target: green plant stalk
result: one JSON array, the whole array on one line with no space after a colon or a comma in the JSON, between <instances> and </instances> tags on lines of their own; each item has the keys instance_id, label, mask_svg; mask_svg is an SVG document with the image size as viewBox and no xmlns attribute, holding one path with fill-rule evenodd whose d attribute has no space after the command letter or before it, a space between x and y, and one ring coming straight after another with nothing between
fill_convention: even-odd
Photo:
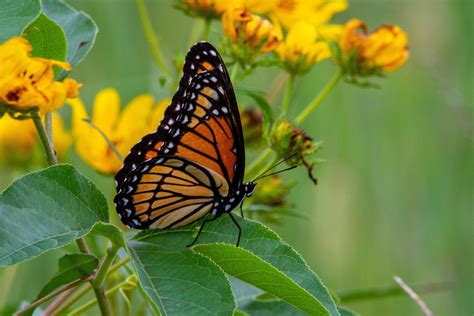
<instances>
[{"instance_id":1,"label":"green plant stalk","mask_svg":"<svg viewBox=\"0 0 474 316\"><path fill-rule=\"evenodd\" d=\"M171 71L166 64L162 53L159 44L146 8L144 0L136 0L136 5L141 23L142 23L143 30L150 46L151 52L154 59L157 65L163 72L166 76L171 77L172 75Z\"/></svg>"},{"instance_id":2,"label":"green plant stalk","mask_svg":"<svg viewBox=\"0 0 474 316\"><path fill-rule=\"evenodd\" d=\"M238 71L239 64L236 62L233 66L232 68L230 77L231 81L232 84L235 85L235 82L235 81ZM235 89L235 86L234 85L234 89Z\"/></svg>"},{"instance_id":3,"label":"green plant stalk","mask_svg":"<svg viewBox=\"0 0 474 316\"><path fill-rule=\"evenodd\" d=\"M53 291L47 295L33 302L29 305L24 308L15 315L19 316L23 314L29 310L34 308L38 306L56 296L62 293L78 286L83 283L93 279L93 275L82 279L81 279L66 285Z\"/></svg>"},{"instance_id":4,"label":"green plant stalk","mask_svg":"<svg viewBox=\"0 0 474 316\"><path fill-rule=\"evenodd\" d=\"M54 144L54 141L52 131L52 112L47 112L45 116L45 126L48 137L51 143Z\"/></svg>"},{"instance_id":5,"label":"green plant stalk","mask_svg":"<svg viewBox=\"0 0 474 316\"><path fill-rule=\"evenodd\" d=\"M93 299L69 313L68 312L68 316L77 315L81 314L82 313L86 310L93 306L97 303L97 302L98 301ZM109 289L106 293L105 291L104 296L109 296L111 295L123 287L127 287L131 284L126 280Z\"/></svg>"},{"instance_id":6,"label":"green plant stalk","mask_svg":"<svg viewBox=\"0 0 474 316\"><path fill-rule=\"evenodd\" d=\"M46 154L47 161L49 165L54 165L58 163L53 144L51 140L48 136L46 129L39 115L38 111L31 112L31 117L38 132L39 137L41 141L43 148ZM104 292L103 287L99 287L96 292L96 297L98 301L101 308L102 315L110 315L110 309L108 309L108 303L105 296L100 294ZM76 240L76 241L81 252L86 253L90 253L88 248L87 243L84 238L80 238ZM52 123L49 129L52 135Z\"/></svg>"},{"instance_id":7,"label":"green plant stalk","mask_svg":"<svg viewBox=\"0 0 474 316\"><path fill-rule=\"evenodd\" d=\"M340 71L338 71L331 80L323 89L307 106L297 117L294 122L295 124L299 125L316 109L333 89L343 76L343 73Z\"/></svg>"},{"instance_id":8,"label":"green plant stalk","mask_svg":"<svg viewBox=\"0 0 474 316\"><path fill-rule=\"evenodd\" d=\"M64 311L66 310L79 300L85 295L92 289L92 285L90 284L86 284L86 285L70 297L68 301L67 301L63 304L58 305L57 309L55 310L55 314L59 314ZM131 257L127 256L111 266L109 270L107 271L107 275L109 275L128 263Z\"/></svg>"},{"instance_id":9,"label":"green plant stalk","mask_svg":"<svg viewBox=\"0 0 474 316\"><path fill-rule=\"evenodd\" d=\"M120 247L112 243L111 247L109 248L108 248L106 256L99 268L97 274L95 278L92 282L92 286L95 288L100 288L102 285L107 275L109 269Z\"/></svg>"},{"instance_id":10,"label":"green plant stalk","mask_svg":"<svg viewBox=\"0 0 474 316\"><path fill-rule=\"evenodd\" d=\"M123 156L120 153L116 147L113 143L101 129L90 120L90 119L87 118L82 120L87 123L93 128L98 131L103 138L107 143L108 145L119 159L122 161L124 160Z\"/></svg>"},{"instance_id":11,"label":"green plant stalk","mask_svg":"<svg viewBox=\"0 0 474 316\"><path fill-rule=\"evenodd\" d=\"M346 303L356 301L370 300L390 297L397 296L405 296L406 292L398 285L393 285L395 286L390 286L362 289L339 291L336 294L342 303ZM419 294L424 293L430 293L448 290L452 288L453 284L449 282L439 282L433 283L422 284L411 286L415 292Z\"/></svg>"},{"instance_id":12,"label":"green plant stalk","mask_svg":"<svg viewBox=\"0 0 474 316\"><path fill-rule=\"evenodd\" d=\"M203 36L202 36L204 41L208 41L210 33L211 20L210 19L206 19L204 22L204 31Z\"/></svg>"},{"instance_id":13,"label":"green plant stalk","mask_svg":"<svg viewBox=\"0 0 474 316\"><path fill-rule=\"evenodd\" d=\"M256 173L258 169L260 171L259 166L270 158L273 152L271 148L266 148L248 167L246 172L249 178L249 179L253 179L257 174Z\"/></svg>"},{"instance_id":14,"label":"green plant stalk","mask_svg":"<svg viewBox=\"0 0 474 316\"><path fill-rule=\"evenodd\" d=\"M48 165L53 165L58 163L58 162L53 145L49 138L45 127L39 115L38 111L34 111L31 113L31 117L33 121L37 131L43 147L46 157Z\"/></svg>"},{"instance_id":15,"label":"green plant stalk","mask_svg":"<svg viewBox=\"0 0 474 316\"><path fill-rule=\"evenodd\" d=\"M295 76L294 75L290 73L288 78L285 92L282 104L280 110L280 116L282 117L286 115L290 102L294 87Z\"/></svg>"}]
</instances>

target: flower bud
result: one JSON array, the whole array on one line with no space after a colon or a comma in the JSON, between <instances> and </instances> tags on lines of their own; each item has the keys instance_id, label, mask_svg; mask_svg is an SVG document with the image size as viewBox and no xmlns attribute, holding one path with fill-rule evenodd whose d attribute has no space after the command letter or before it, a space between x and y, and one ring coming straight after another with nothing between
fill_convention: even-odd
<instances>
[{"instance_id":1,"label":"flower bud","mask_svg":"<svg viewBox=\"0 0 474 316\"><path fill-rule=\"evenodd\" d=\"M362 20L354 19L348 22L345 26L342 33L340 42L341 56L340 61L345 71L352 75L370 75L382 71L392 71L400 67L407 61L409 53L408 50L408 35L395 25L382 25L369 34L367 31L367 26Z\"/></svg>"}]
</instances>

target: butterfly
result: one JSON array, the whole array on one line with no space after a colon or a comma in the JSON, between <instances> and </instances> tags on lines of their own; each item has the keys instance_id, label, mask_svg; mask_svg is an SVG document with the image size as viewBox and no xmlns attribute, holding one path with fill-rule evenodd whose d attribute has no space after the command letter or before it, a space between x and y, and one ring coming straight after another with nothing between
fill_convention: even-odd
<instances>
[{"instance_id":1,"label":"butterfly","mask_svg":"<svg viewBox=\"0 0 474 316\"><path fill-rule=\"evenodd\" d=\"M200 42L191 47L186 57L179 86L156 132L147 135L131 149L122 167L115 176L117 193L114 200L118 214L124 224L130 227L139 229L156 228L165 229L183 226L191 223L210 213L210 218L204 220L191 246L196 242L205 224L225 214L229 216L238 229L237 247L239 243L242 230L231 211L243 203L244 198L252 195L257 185L252 181L243 184L245 161L244 142L239 112L232 84L222 58L214 47L208 42Z\"/></svg>"}]
</instances>

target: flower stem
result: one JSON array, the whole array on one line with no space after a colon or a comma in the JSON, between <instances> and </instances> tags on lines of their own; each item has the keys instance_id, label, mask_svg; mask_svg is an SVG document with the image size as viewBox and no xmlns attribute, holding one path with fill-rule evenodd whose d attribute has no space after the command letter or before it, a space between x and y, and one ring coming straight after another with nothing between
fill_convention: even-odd
<instances>
[{"instance_id":1,"label":"flower stem","mask_svg":"<svg viewBox=\"0 0 474 316\"><path fill-rule=\"evenodd\" d=\"M40 139L44 150L45 152L48 165L53 165L58 163L54 148L52 143L51 143L44 125L37 111L35 111L31 113L31 115L32 119L36 128Z\"/></svg>"},{"instance_id":2,"label":"flower stem","mask_svg":"<svg viewBox=\"0 0 474 316\"><path fill-rule=\"evenodd\" d=\"M53 136L52 131L52 112L47 112L45 116L45 126L48 137L50 141L50 142L54 144Z\"/></svg>"},{"instance_id":3,"label":"flower stem","mask_svg":"<svg viewBox=\"0 0 474 316\"><path fill-rule=\"evenodd\" d=\"M294 85L295 77L293 74L289 74L289 75L286 87L285 93L281 107L280 112L282 117L285 115L288 109L293 91Z\"/></svg>"},{"instance_id":4,"label":"flower stem","mask_svg":"<svg viewBox=\"0 0 474 316\"><path fill-rule=\"evenodd\" d=\"M204 26L203 40L206 41L208 41L210 33L211 20L209 19L207 19L203 22L205 23Z\"/></svg>"},{"instance_id":5,"label":"flower stem","mask_svg":"<svg viewBox=\"0 0 474 316\"><path fill-rule=\"evenodd\" d=\"M331 80L323 89L310 103L297 117L294 122L298 125L302 123L321 103L332 90L342 77L343 77L343 73L340 71L338 71Z\"/></svg>"},{"instance_id":6,"label":"flower stem","mask_svg":"<svg viewBox=\"0 0 474 316\"><path fill-rule=\"evenodd\" d=\"M266 161L271 156L273 151L269 148L267 148L251 163L247 169L247 173L249 177L249 179L253 179L257 175L257 171L262 170L258 168L260 167L260 165Z\"/></svg>"},{"instance_id":7,"label":"flower stem","mask_svg":"<svg viewBox=\"0 0 474 316\"><path fill-rule=\"evenodd\" d=\"M235 79L237 75L239 66L239 65L237 62L233 65L230 77L231 81L232 84L235 85Z\"/></svg>"},{"instance_id":8,"label":"flower stem","mask_svg":"<svg viewBox=\"0 0 474 316\"><path fill-rule=\"evenodd\" d=\"M347 303L355 301L371 300L396 296L406 295L405 291L401 287L397 285L392 286L378 287L373 288L361 289L357 289L341 291L336 292L337 297L341 300L342 303ZM418 293L430 293L449 290L453 288L453 284L449 282L438 282L434 283L420 284L412 286L413 290L414 290Z\"/></svg>"},{"instance_id":9,"label":"flower stem","mask_svg":"<svg viewBox=\"0 0 474 316\"><path fill-rule=\"evenodd\" d=\"M101 129L96 125L88 118L82 119L82 120L87 123L93 128L98 131L103 138L107 143L108 145L119 159L122 161L124 160L123 156L120 153L116 147L113 143Z\"/></svg>"},{"instance_id":10,"label":"flower stem","mask_svg":"<svg viewBox=\"0 0 474 316\"><path fill-rule=\"evenodd\" d=\"M146 37L150 47L152 55L157 65L163 72L167 76L171 77L172 74L171 71L166 64L162 53L155 33L146 8L144 0L136 0L136 5L141 23Z\"/></svg>"}]
</instances>

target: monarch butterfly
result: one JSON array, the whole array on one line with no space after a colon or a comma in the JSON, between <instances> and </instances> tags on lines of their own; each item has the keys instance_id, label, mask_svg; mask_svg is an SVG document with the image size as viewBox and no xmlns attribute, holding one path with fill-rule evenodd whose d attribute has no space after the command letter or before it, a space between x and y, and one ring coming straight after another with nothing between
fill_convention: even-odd
<instances>
[{"instance_id":1,"label":"monarch butterfly","mask_svg":"<svg viewBox=\"0 0 474 316\"><path fill-rule=\"evenodd\" d=\"M194 222L208 213L213 216L203 222L197 235L190 246L196 242L205 224L227 213L238 229L238 247L242 230L231 211L254 193L256 185L253 181L243 183L245 156L243 137L238 107L230 78L223 61L216 49L209 42L198 42L187 53L179 86L166 111L157 131L146 136L132 148L119 172L115 176L117 192L114 202L121 221L128 226L139 229L154 228L164 229L178 227Z\"/></svg>"}]
</instances>

